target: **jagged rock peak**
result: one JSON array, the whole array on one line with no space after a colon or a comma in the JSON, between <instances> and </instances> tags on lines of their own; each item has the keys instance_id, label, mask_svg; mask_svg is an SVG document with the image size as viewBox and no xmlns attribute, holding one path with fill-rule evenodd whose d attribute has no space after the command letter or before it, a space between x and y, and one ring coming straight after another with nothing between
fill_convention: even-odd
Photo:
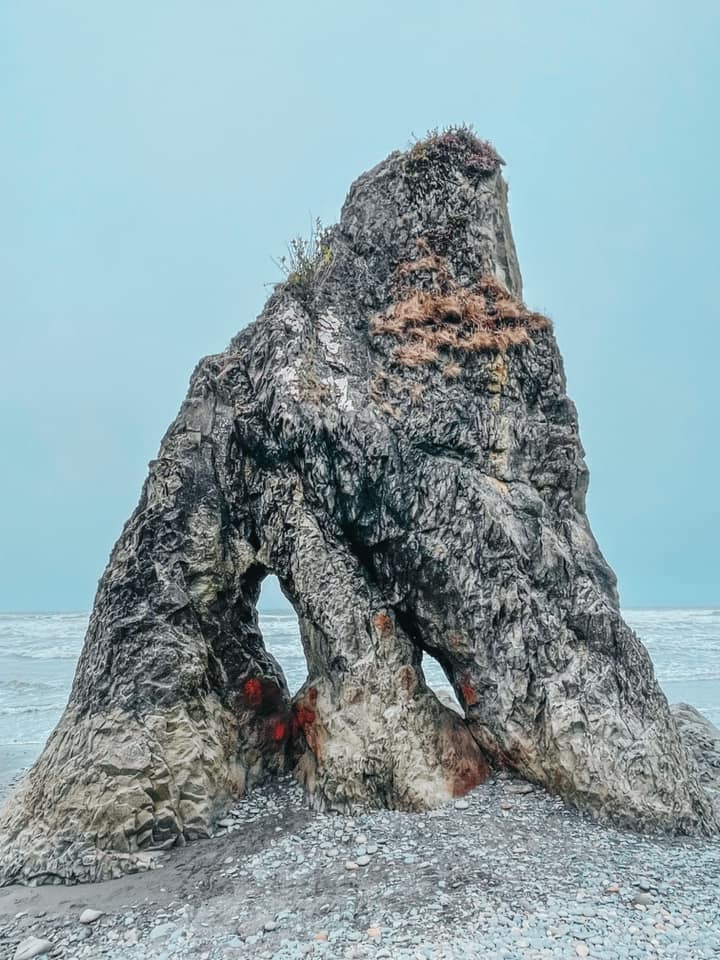
<instances>
[{"instance_id":1,"label":"jagged rock peak","mask_svg":"<svg viewBox=\"0 0 720 960\"><path fill-rule=\"evenodd\" d=\"M551 324L524 306L498 154L467 132L454 129L391 156L352 185L338 225L294 250L294 262L257 321L239 332L225 352L201 361L102 578L67 709L39 759L0 813L0 875L7 882L96 880L148 866L153 849L207 836L228 804L262 778L291 768L314 806L343 812L379 806L418 811L443 804L504 768L545 787L586 812L643 828L712 832L718 816L660 690L647 653L620 616L615 580L594 539L584 512L588 472ZM261 581L274 573L298 615L309 677L292 698L280 667L264 646L256 611ZM461 717L427 687L422 663L428 653L441 662L463 710Z\"/></svg>"},{"instance_id":2,"label":"jagged rock peak","mask_svg":"<svg viewBox=\"0 0 720 960\"><path fill-rule=\"evenodd\" d=\"M468 284L482 275L493 275L516 297L522 296L522 283L507 212L507 187L499 172L502 161L489 143L480 140L467 128L452 128L417 142L408 152L396 152L357 180L350 189L337 226L315 236L304 252L299 271L291 273L289 287L302 299L307 294L310 278L326 281L314 290L316 298L334 289L329 275L339 278L344 294L350 293L356 283L362 297L360 305L378 309L391 300L395 275L399 265L418 259L418 252L429 250L443 259L446 267L460 285Z\"/></svg>"}]
</instances>

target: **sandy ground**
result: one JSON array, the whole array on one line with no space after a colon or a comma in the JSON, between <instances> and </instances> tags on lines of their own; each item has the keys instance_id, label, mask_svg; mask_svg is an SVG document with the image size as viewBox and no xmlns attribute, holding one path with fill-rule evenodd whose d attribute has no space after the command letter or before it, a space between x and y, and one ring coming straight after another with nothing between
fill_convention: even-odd
<instances>
[{"instance_id":1,"label":"sandy ground","mask_svg":"<svg viewBox=\"0 0 720 960\"><path fill-rule=\"evenodd\" d=\"M443 809L422 815L379 811L351 818L310 812L297 785L287 781L258 789L234 807L231 828L218 836L163 855L161 869L102 884L69 887L5 888L0 890L0 957L14 957L19 945L31 935L49 941L53 958L199 958L274 958L288 960L304 957L451 958L608 958L684 957L701 960L720 957L720 841L644 836L591 822L566 809L559 801L519 781L499 778ZM86 907L103 912L94 923L80 924L79 916Z\"/></svg>"}]
</instances>

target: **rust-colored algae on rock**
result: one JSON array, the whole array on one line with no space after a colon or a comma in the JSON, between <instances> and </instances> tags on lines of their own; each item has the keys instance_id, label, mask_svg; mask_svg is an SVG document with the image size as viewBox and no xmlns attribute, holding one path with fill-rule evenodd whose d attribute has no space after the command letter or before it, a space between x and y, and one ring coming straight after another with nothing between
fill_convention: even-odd
<instances>
[{"instance_id":1,"label":"rust-colored algae on rock","mask_svg":"<svg viewBox=\"0 0 720 960\"><path fill-rule=\"evenodd\" d=\"M393 635L394 629L394 624L392 618L385 613L376 613L373 618L373 622L378 633L383 638L387 638Z\"/></svg>"},{"instance_id":2,"label":"rust-colored algae on rock","mask_svg":"<svg viewBox=\"0 0 720 960\"><path fill-rule=\"evenodd\" d=\"M262 701L262 684L260 680L256 678L250 678L242 685L246 703L251 707L256 707L260 705Z\"/></svg>"},{"instance_id":3,"label":"rust-colored algae on rock","mask_svg":"<svg viewBox=\"0 0 720 960\"><path fill-rule=\"evenodd\" d=\"M475 787L487 781L492 771L482 752L466 726L458 719L448 723L443 731L442 746L442 764L447 776L452 797L461 797Z\"/></svg>"},{"instance_id":4,"label":"rust-colored algae on rock","mask_svg":"<svg viewBox=\"0 0 720 960\"><path fill-rule=\"evenodd\" d=\"M460 680L460 687L464 703L467 706L472 706L478 702L477 694L468 677L466 676Z\"/></svg>"},{"instance_id":5,"label":"rust-colored algae on rock","mask_svg":"<svg viewBox=\"0 0 720 960\"><path fill-rule=\"evenodd\" d=\"M454 280L442 257L424 254L415 261L405 262L397 268L402 280L399 297L385 312L372 318L370 328L372 334L390 336L400 341L391 354L400 365L419 366L428 363L444 363L453 367L452 376L458 376L455 366L466 353L496 352L502 354L511 348L530 344L533 332L550 329L551 323L548 318L531 311L492 276L481 276L465 287ZM489 389L499 390L506 365L496 360L493 367L494 377ZM413 284L420 272L430 275L422 287Z\"/></svg>"}]
</instances>

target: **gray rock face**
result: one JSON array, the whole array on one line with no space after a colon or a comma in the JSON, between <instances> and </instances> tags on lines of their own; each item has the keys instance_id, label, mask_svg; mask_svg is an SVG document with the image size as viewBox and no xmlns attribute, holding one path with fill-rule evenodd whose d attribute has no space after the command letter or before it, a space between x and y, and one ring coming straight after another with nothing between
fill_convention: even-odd
<instances>
[{"instance_id":1,"label":"gray rock face","mask_svg":"<svg viewBox=\"0 0 720 960\"><path fill-rule=\"evenodd\" d=\"M0 813L0 874L7 883L99 879L150 866L153 849L208 835L230 801L265 776L293 769L314 805L344 812L377 805L415 811L439 805L484 781L492 766L507 767L585 810L634 824L688 831L716 829L714 811L680 738L646 652L619 615L615 580L590 531L584 507L588 475L556 343L548 322L524 308L499 159L490 147L462 133L450 133L391 156L352 185L339 222L275 292L257 321L240 332L224 353L201 361L101 581L67 710L38 761ZM298 614L309 678L291 702L281 669L264 647L255 612L261 581L274 572ZM424 650L441 662L466 714L461 718L428 690L421 667Z\"/></svg>"},{"instance_id":2,"label":"gray rock face","mask_svg":"<svg viewBox=\"0 0 720 960\"><path fill-rule=\"evenodd\" d=\"M712 798L720 818L720 730L711 721L692 706L684 703L673 704L670 708L682 741L697 765L700 775L701 783Z\"/></svg>"}]
</instances>

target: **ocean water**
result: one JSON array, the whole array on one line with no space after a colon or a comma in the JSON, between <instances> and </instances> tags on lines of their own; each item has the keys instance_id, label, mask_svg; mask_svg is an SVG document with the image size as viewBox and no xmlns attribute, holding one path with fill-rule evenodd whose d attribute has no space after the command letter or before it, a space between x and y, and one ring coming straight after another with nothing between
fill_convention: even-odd
<instances>
[{"instance_id":1,"label":"ocean water","mask_svg":"<svg viewBox=\"0 0 720 960\"><path fill-rule=\"evenodd\" d=\"M88 621L87 614L49 614L0 614L0 794L37 756L58 719L66 702ZM660 683L671 702L690 702L720 727L720 609L628 609L623 614L650 651ZM305 679L306 669L295 614L283 612L260 612L260 623L266 645L283 667L290 689L295 691ZM425 671L429 684L436 688L449 686L437 663L426 658Z\"/></svg>"}]
</instances>

